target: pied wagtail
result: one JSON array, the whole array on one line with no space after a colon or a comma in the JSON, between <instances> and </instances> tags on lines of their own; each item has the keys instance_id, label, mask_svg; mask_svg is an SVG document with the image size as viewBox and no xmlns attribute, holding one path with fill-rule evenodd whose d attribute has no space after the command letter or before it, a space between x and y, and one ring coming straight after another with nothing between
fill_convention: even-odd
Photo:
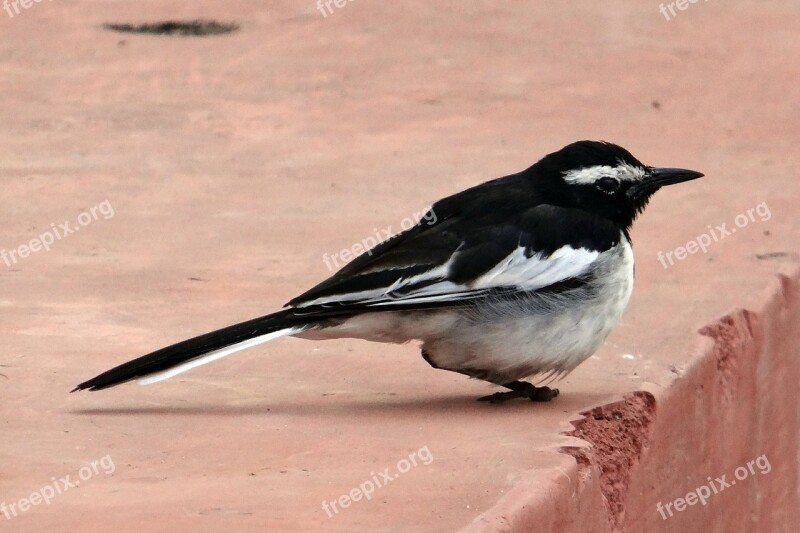
<instances>
[{"instance_id":1,"label":"pied wagtail","mask_svg":"<svg viewBox=\"0 0 800 533\"><path fill-rule=\"evenodd\" d=\"M579 141L550 154L522 172L487 182L436 202L432 207L436 222L415 225L356 258L333 276L290 301L281 311L182 341L122 364L78 385L74 390L101 390L136 378L142 385L157 382L246 348L283 336L311 339L358 338L379 342L402 343L420 339L423 358L433 367L453 371L510 389L481 398L495 403L518 397L544 402L556 396L559 390L520 381L527 376L562 377L596 351L619 321L633 289L634 262L629 231L633 222L659 187L700 178L702 174L691 170L647 167L621 147L607 142Z\"/></svg>"}]
</instances>

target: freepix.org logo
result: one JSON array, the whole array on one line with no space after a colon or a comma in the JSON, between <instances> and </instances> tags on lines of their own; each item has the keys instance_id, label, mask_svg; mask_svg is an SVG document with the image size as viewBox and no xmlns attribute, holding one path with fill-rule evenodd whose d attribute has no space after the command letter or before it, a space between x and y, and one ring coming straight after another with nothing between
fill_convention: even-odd
<instances>
[{"instance_id":1,"label":"freepix.org logo","mask_svg":"<svg viewBox=\"0 0 800 533\"><path fill-rule=\"evenodd\" d=\"M108 220L114 216L114 207L106 200L82 212L77 216L77 225L68 220L60 224L51 223L50 228L27 242L9 250L0 249L0 259L9 269L20 261L41 250L49 251L54 244L84 227L99 219Z\"/></svg>"},{"instance_id":2,"label":"freepix.org logo","mask_svg":"<svg viewBox=\"0 0 800 533\"><path fill-rule=\"evenodd\" d=\"M100 459L88 463L79 469L75 475L69 474L57 479L52 477L51 482L34 491L30 495L14 501L8 502L4 501L0 502L0 513L6 520L10 520L42 504L49 505L56 497L70 490L78 487L82 481L87 481L100 474L112 475L115 470L115 465L110 455L106 455Z\"/></svg>"}]
</instances>

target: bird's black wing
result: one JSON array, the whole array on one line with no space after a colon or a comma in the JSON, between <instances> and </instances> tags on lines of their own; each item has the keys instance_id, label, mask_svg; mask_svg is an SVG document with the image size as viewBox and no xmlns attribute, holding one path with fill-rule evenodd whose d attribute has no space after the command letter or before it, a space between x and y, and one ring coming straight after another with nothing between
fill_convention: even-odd
<instances>
[{"instance_id":1,"label":"bird's black wing","mask_svg":"<svg viewBox=\"0 0 800 533\"><path fill-rule=\"evenodd\" d=\"M540 203L535 190L524 179L516 175L489 182L437 202L431 208L436 218L436 224L421 223L366 252L328 279L286 304L296 309L388 308L395 309L464 302L497 289L531 291L585 276L601 253L616 245L622 237L619 229L611 222L581 210Z\"/></svg>"}]
</instances>

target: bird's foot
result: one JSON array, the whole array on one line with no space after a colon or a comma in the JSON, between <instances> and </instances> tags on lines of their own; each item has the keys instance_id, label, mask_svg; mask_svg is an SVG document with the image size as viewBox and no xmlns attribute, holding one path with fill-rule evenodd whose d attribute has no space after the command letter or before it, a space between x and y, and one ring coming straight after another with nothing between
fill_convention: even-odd
<instances>
[{"instance_id":1,"label":"bird's foot","mask_svg":"<svg viewBox=\"0 0 800 533\"><path fill-rule=\"evenodd\" d=\"M536 387L528 382L518 381L508 383L502 385L511 390L508 392L500 392L478 398L478 401L484 401L495 404L500 403L517 398L527 398L535 402L547 402L558 396L559 390L550 388L545 386L541 387Z\"/></svg>"}]
</instances>

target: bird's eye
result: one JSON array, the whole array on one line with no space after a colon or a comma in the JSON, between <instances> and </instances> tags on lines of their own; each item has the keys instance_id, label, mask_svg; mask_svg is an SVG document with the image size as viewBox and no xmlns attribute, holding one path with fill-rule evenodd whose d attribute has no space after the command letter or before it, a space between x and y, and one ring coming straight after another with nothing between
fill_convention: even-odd
<instances>
[{"instance_id":1,"label":"bird's eye","mask_svg":"<svg viewBox=\"0 0 800 533\"><path fill-rule=\"evenodd\" d=\"M608 177L604 177L599 179L595 183L596 187L605 193L610 194L614 193L619 189L620 185L619 181L613 178Z\"/></svg>"}]
</instances>

